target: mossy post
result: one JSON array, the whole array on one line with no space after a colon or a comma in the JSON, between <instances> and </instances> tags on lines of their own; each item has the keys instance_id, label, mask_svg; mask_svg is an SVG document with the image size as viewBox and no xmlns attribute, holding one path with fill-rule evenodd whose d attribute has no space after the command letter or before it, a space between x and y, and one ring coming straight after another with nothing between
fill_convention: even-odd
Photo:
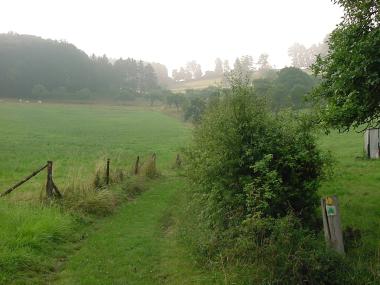
<instances>
[{"instance_id":1,"label":"mossy post","mask_svg":"<svg viewBox=\"0 0 380 285\"><path fill-rule=\"evenodd\" d=\"M109 185L110 179L110 160L108 157L106 167L106 184Z\"/></svg>"},{"instance_id":2,"label":"mossy post","mask_svg":"<svg viewBox=\"0 0 380 285\"><path fill-rule=\"evenodd\" d=\"M332 248L339 253L344 255L345 253L344 247L343 238L341 227L340 214L338 200L336 196L329 196L331 197L322 198L321 201L322 213L323 219L324 233L326 241L327 246Z\"/></svg>"}]
</instances>

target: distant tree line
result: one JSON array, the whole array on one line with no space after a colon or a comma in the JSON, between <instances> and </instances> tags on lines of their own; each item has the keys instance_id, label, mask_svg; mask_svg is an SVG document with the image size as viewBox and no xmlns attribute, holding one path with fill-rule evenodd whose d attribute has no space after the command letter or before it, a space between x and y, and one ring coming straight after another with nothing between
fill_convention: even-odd
<instances>
[{"instance_id":1,"label":"distant tree line","mask_svg":"<svg viewBox=\"0 0 380 285\"><path fill-rule=\"evenodd\" d=\"M328 44L328 40L329 36L328 34L322 42L318 44L314 44L308 48L303 45L299 43L293 44L288 50L288 54L291 60L292 66L303 69L310 69L313 64L315 63L318 56L322 56L323 57L327 55L329 49Z\"/></svg>"},{"instance_id":2,"label":"distant tree line","mask_svg":"<svg viewBox=\"0 0 380 285\"><path fill-rule=\"evenodd\" d=\"M236 58L232 69L228 60L223 60L220 58L215 58L215 63L214 70L208 70L203 73L201 65L197 61L193 60L187 63L185 67L181 67L172 71L172 79L176 82L189 81L193 80L206 79L218 79L222 78L224 74L229 72L232 70L238 70L243 71L244 74L248 74L252 75L253 72L261 70L271 69L272 67L269 63L269 54L261 54L256 61L250 55L246 55Z\"/></svg>"},{"instance_id":3,"label":"distant tree line","mask_svg":"<svg viewBox=\"0 0 380 285\"><path fill-rule=\"evenodd\" d=\"M120 58L112 63L106 56L89 56L73 45L64 41L47 40L34 36L6 33L8 34L0 34L0 97L12 98L61 99L89 99L95 97L118 99L131 99L139 97L151 97L150 93L163 91L161 85L167 85L170 80L165 66L158 63L148 63L130 58L126 59Z\"/></svg>"},{"instance_id":4,"label":"distant tree line","mask_svg":"<svg viewBox=\"0 0 380 285\"><path fill-rule=\"evenodd\" d=\"M249 78L251 91L255 96L266 99L272 111L278 111L285 108L296 109L294 110L310 107L309 103L306 99L318 82L317 78L298 68L292 67L287 67L278 71L271 69L259 69L254 73L253 78ZM182 110L184 121L190 121L197 124L201 121L202 117L208 106L214 105L222 93L232 87L228 85L216 87L210 87L203 89L189 89L179 93L174 93L167 91L164 97L156 98L166 103L168 107L175 107L178 111ZM232 71L231 74L236 74L236 71Z\"/></svg>"}]
</instances>

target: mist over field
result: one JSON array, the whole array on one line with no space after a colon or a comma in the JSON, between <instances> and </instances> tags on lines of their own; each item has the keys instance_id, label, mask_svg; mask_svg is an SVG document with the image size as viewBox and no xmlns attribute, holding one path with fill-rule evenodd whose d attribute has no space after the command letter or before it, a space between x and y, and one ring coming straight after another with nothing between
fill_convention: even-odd
<instances>
[{"instance_id":1,"label":"mist over field","mask_svg":"<svg viewBox=\"0 0 380 285\"><path fill-rule=\"evenodd\" d=\"M314 0L262 1L133 1L46 1L5 0L2 5L0 25L0 284L308 284L380 284L380 214L379 210L380 132L380 26L379 1Z\"/></svg>"}]
</instances>

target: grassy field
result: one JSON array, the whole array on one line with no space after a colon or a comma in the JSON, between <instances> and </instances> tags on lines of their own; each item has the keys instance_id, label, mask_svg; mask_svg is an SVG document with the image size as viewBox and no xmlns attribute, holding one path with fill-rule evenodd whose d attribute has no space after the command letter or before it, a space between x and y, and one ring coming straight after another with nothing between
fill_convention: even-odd
<instances>
[{"instance_id":1,"label":"grassy field","mask_svg":"<svg viewBox=\"0 0 380 285\"><path fill-rule=\"evenodd\" d=\"M380 160L366 160L363 153L364 142L363 133L350 132L341 134L334 132L327 136L321 136L320 143L322 148L331 152L335 159L335 172L332 178L323 183L320 191L321 195L329 195L336 194L340 201L342 221L344 227L350 226L361 231L361 242L359 248L348 248L348 256L354 258L360 264L363 260L366 267L367 265L376 277L380 280L380 189Z\"/></svg>"},{"instance_id":2,"label":"grassy field","mask_svg":"<svg viewBox=\"0 0 380 285\"><path fill-rule=\"evenodd\" d=\"M133 108L90 105L70 105L20 104L0 103L0 128L2 133L0 137L0 189L4 189L16 182L50 160L54 161L55 178L58 186L72 177L87 179L87 177L93 174L97 164L104 163L107 157L111 158L111 164L130 169L137 155L146 157L154 152L158 155L158 167L163 168L172 162L178 149L185 143L187 131L180 122L158 112ZM40 175L16 192L28 191L43 188L44 175Z\"/></svg>"},{"instance_id":3,"label":"grassy field","mask_svg":"<svg viewBox=\"0 0 380 285\"><path fill-rule=\"evenodd\" d=\"M190 130L180 122L155 110L145 110L141 108L89 105L29 104L2 103L0 105L0 158L0 189L5 189L50 159L54 161L56 182L59 187L74 179L87 180L91 178L97 165L104 162L108 156L112 159L111 165L130 170L137 154L147 156L153 152L157 152L159 169L163 174L162 178L148 182L148 190L131 202L122 204L113 215L100 219L83 216L68 212L58 206L47 206L39 203L39 195L44 185L45 173L36 177L6 198L0 200L0 284L43 284L48 282L64 284L220 284L229 279L219 271L212 272L198 267L190 253L183 246L177 236L186 201L182 196L185 180L170 169L177 151L187 143L190 137ZM348 257L361 266L367 266L375 276L380 277L380 192L378 186L380 182L380 161L371 161L363 158L363 135L354 132L339 134L334 132L329 135L320 135L320 144L323 149L331 152L336 161L334 176L322 185L320 195L336 194L340 200L343 224L360 230L362 238L358 248L348 247ZM127 187L123 184L112 186L110 193L122 192Z\"/></svg>"},{"instance_id":4,"label":"grassy field","mask_svg":"<svg viewBox=\"0 0 380 285\"><path fill-rule=\"evenodd\" d=\"M0 191L4 190L50 160L54 161L54 175L56 183L60 189L74 181L78 184L93 179L94 173L99 163L103 165L107 157L111 158L111 168L120 167L127 171L131 169L137 155L143 156L143 160L153 152L157 153L157 162L159 171L166 175L179 149L187 141L188 129L175 119L156 111L134 108L88 105L28 104L7 103L1 102L0 107L0 128L2 132L0 139ZM47 206L40 202L40 195L43 191L46 173L42 173L0 201L0 284L40 284L53 272L57 270L57 261L62 259L71 252L71 242L78 243L86 234L86 228L97 219L82 216L62 208L58 205ZM125 191L125 186L113 186L110 191L82 195L74 204L81 206L81 199L86 200L86 206L95 208L99 206L113 208L117 197L117 193ZM95 209L100 213L108 209Z\"/></svg>"},{"instance_id":5,"label":"grassy field","mask_svg":"<svg viewBox=\"0 0 380 285\"><path fill-rule=\"evenodd\" d=\"M217 78L215 79L207 79L195 80L184 82L178 82L170 86L170 90L174 92L184 92L185 90L192 89L204 89L211 86L217 86L221 84L222 80L221 78Z\"/></svg>"}]
</instances>

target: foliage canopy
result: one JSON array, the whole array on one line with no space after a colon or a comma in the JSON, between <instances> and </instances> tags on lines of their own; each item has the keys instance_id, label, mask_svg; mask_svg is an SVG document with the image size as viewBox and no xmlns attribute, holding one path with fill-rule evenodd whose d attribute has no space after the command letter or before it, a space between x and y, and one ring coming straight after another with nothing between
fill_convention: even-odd
<instances>
[{"instance_id":1,"label":"foliage canopy","mask_svg":"<svg viewBox=\"0 0 380 285\"><path fill-rule=\"evenodd\" d=\"M376 125L380 124L380 26L380 16L379 12L380 2L376 0L355 1L351 0L335 0L334 2L342 6L345 10L344 19L331 35L329 41L329 51L326 57L319 57L312 68L315 74L321 76L322 82L313 95L314 102L321 112L322 121L329 127L333 127L343 130L347 130L351 127L355 128L363 124Z\"/></svg>"}]
</instances>

